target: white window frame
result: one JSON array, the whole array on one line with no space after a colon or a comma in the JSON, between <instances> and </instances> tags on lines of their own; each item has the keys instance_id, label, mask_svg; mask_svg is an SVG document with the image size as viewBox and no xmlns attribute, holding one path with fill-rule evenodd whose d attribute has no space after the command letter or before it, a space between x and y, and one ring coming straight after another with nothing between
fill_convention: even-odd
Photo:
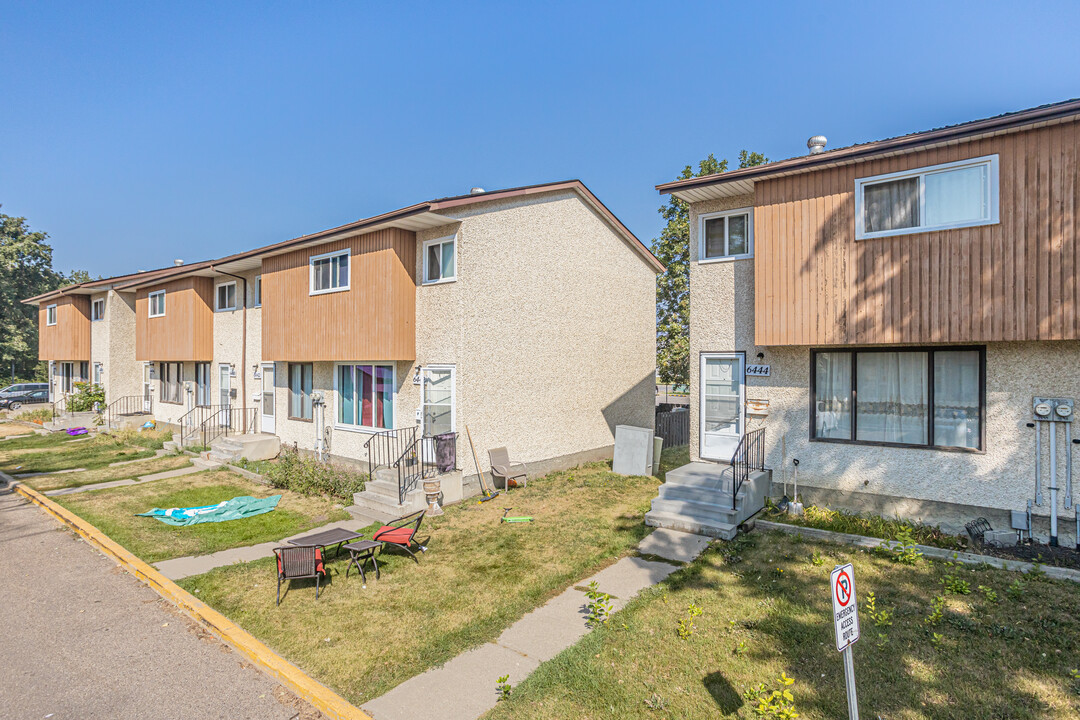
<instances>
[{"instance_id":1,"label":"white window frame","mask_svg":"<svg viewBox=\"0 0 1080 720\"><path fill-rule=\"evenodd\" d=\"M230 281L215 285L215 311L220 312L233 311L237 309L237 281ZM221 288L228 288L230 285L233 289L233 302L231 306L221 306Z\"/></svg>"},{"instance_id":2,"label":"white window frame","mask_svg":"<svg viewBox=\"0 0 1080 720\"><path fill-rule=\"evenodd\" d=\"M398 401L396 364L391 362L374 362L358 361L336 363L334 368L333 387L336 405L334 409L334 428L349 432L358 432L370 434L384 432L395 428L385 428L355 424L348 424L341 422L338 418L339 411L342 403L342 396L340 386L340 367L353 367L365 365L391 368L391 385L392 389L391 402L392 415L395 425L398 420ZM356 386L355 369L353 375L354 389Z\"/></svg>"},{"instance_id":3,"label":"white window frame","mask_svg":"<svg viewBox=\"0 0 1080 720\"><path fill-rule=\"evenodd\" d=\"M751 259L754 255L754 209L750 207L740 208L703 214L699 216L698 248L699 252L698 263L702 264L722 262L729 262L742 259ZM747 252L743 254L712 257L706 256L706 221L738 215L747 215ZM725 224L725 252L728 245L727 224Z\"/></svg>"},{"instance_id":4,"label":"white window frame","mask_svg":"<svg viewBox=\"0 0 1080 720\"><path fill-rule=\"evenodd\" d=\"M255 307L261 307L262 303L261 301L262 287L262 275L260 274L255 276L253 283L253 294L254 294L252 306Z\"/></svg>"},{"instance_id":5,"label":"white window frame","mask_svg":"<svg viewBox=\"0 0 1080 720\"><path fill-rule=\"evenodd\" d=\"M166 313L166 308L165 301L166 291L161 290L148 293L147 299L148 301L148 317L152 318L159 317L164 317ZM154 313L154 299L156 296L160 296L161 311L158 313Z\"/></svg>"},{"instance_id":6,"label":"white window frame","mask_svg":"<svg viewBox=\"0 0 1080 720\"><path fill-rule=\"evenodd\" d=\"M452 236L446 236L430 240L423 242L422 247L423 262L422 263L422 285L433 285L449 283L456 281L458 268L457 245L457 238L456 234ZM433 245L440 245L440 279L436 280L427 280L428 274L428 248ZM441 258L446 243L452 243L453 247L454 269L454 275L449 277L441 277Z\"/></svg>"},{"instance_id":7,"label":"white window frame","mask_svg":"<svg viewBox=\"0 0 1080 720\"><path fill-rule=\"evenodd\" d=\"M91 310L91 318L92 322L96 322L104 320L105 316L105 298L100 298L92 301ZM97 309L100 303L100 315L98 314Z\"/></svg>"},{"instance_id":8,"label":"white window frame","mask_svg":"<svg viewBox=\"0 0 1080 720\"><path fill-rule=\"evenodd\" d=\"M332 258L338 256L351 256L351 249L347 248L308 257L309 259L309 295L317 295L338 292L348 291L351 286L351 272L353 263L350 257L348 264L346 276L346 282L343 286L335 287L319 290L315 290L315 263L320 260Z\"/></svg>"},{"instance_id":9,"label":"white window frame","mask_svg":"<svg viewBox=\"0 0 1080 720\"><path fill-rule=\"evenodd\" d=\"M905 235L957 228L972 227L999 224L999 156L996 154L892 173L855 179L855 220L856 240ZM928 175L969 167L988 166L987 201L988 217L980 220L941 224L932 226L922 225L916 227L872 232L864 232L863 195L865 186L902 179L919 177L919 214L920 222L924 221L926 216L925 197L925 184L922 178Z\"/></svg>"},{"instance_id":10,"label":"white window frame","mask_svg":"<svg viewBox=\"0 0 1080 720\"><path fill-rule=\"evenodd\" d=\"M421 435L427 437L427 429L423 420L426 415L425 411L426 403L424 395L424 378L429 371L440 371L449 370L451 386L450 393L450 416L451 432L456 432L456 365L450 364L431 364L422 366L421 373L420 401L421 421Z\"/></svg>"},{"instance_id":11,"label":"white window frame","mask_svg":"<svg viewBox=\"0 0 1080 720\"><path fill-rule=\"evenodd\" d=\"M183 403L183 362L169 362L161 361L159 369L159 402L179 405ZM173 372L175 369L175 377Z\"/></svg>"},{"instance_id":12,"label":"white window frame","mask_svg":"<svg viewBox=\"0 0 1080 720\"><path fill-rule=\"evenodd\" d=\"M51 304L46 306L46 320L47 326L53 326L57 325L57 304Z\"/></svg>"},{"instance_id":13,"label":"white window frame","mask_svg":"<svg viewBox=\"0 0 1080 720\"><path fill-rule=\"evenodd\" d=\"M100 386L102 384L103 370L103 364L100 362L95 362L93 365L93 377L92 384Z\"/></svg>"}]
</instances>

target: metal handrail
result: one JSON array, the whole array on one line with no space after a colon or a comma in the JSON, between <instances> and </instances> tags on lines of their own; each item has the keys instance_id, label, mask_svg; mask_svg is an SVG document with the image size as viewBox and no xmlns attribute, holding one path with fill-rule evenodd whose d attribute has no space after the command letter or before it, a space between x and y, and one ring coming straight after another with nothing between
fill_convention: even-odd
<instances>
[{"instance_id":1,"label":"metal handrail","mask_svg":"<svg viewBox=\"0 0 1080 720\"><path fill-rule=\"evenodd\" d=\"M69 395L64 394L54 401L51 404L52 421L55 421L58 416L62 416L68 414L67 403Z\"/></svg>"},{"instance_id":2,"label":"metal handrail","mask_svg":"<svg viewBox=\"0 0 1080 720\"><path fill-rule=\"evenodd\" d=\"M223 436L227 437L231 434L243 434L245 428L254 427L256 408L237 407L225 406L209 416L201 425L202 447L207 447L216 439Z\"/></svg>"},{"instance_id":3,"label":"metal handrail","mask_svg":"<svg viewBox=\"0 0 1080 720\"><path fill-rule=\"evenodd\" d=\"M764 444L765 428L760 428L743 435L731 459L732 473L732 510L737 510L737 494L744 482L748 481L750 472L764 470Z\"/></svg>"},{"instance_id":4,"label":"metal handrail","mask_svg":"<svg viewBox=\"0 0 1080 720\"><path fill-rule=\"evenodd\" d=\"M106 419L106 426L110 428L115 417L126 415L145 414L152 414L153 408L153 400L152 396L140 395L134 395L130 396L123 396L109 403L105 411Z\"/></svg>"},{"instance_id":5,"label":"metal handrail","mask_svg":"<svg viewBox=\"0 0 1080 720\"><path fill-rule=\"evenodd\" d=\"M380 431L371 435L364 444L368 462L369 476L373 477L376 469L381 467L392 468L416 439L417 427L411 427Z\"/></svg>"},{"instance_id":6,"label":"metal handrail","mask_svg":"<svg viewBox=\"0 0 1080 720\"><path fill-rule=\"evenodd\" d=\"M178 420L181 430L181 446L186 445L188 441L192 439L202 431L202 427L208 418L217 412L230 406L220 405L198 405L194 407L186 413Z\"/></svg>"},{"instance_id":7,"label":"metal handrail","mask_svg":"<svg viewBox=\"0 0 1080 720\"><path fill-rule=\"evenodd\" d=\"M429 438L419 437L414 439L394 464L398 477L399 505L404 504L405 497L409 491L415 487L416 482L437 474L437 466L434 458L429 460L424 452L423 441Z\"/></svg>"}]
</instances>

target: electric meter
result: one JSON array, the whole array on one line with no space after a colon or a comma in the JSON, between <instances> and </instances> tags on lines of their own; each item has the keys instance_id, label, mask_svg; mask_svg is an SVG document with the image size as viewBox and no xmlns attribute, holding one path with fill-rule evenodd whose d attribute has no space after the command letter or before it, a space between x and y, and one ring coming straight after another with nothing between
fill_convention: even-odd
<instances>
[{"instance_id":1,"label":"electric meter","mask_svg":"<svg viewBox=\"0 0 1080 720\"><path fill-rule=\"evenodd\" d=\"M1035 405L1034 410L1035 414L1041 417L1048 417L1051 412L1051 407L1049 403L1041 402Z\"/></svg>"},{"instance_id":2,"label":"electric meter","mask_svg":"<svg viewBox=\"0 0 1080 720\"><path fill-rule=\"evenodd\" d=\"M1055 410L1058 416L1064 418L1071 416L1072 412L1072 407L1068 405L1063 403L1056 406Z\"/></svg>"}]
</instances>

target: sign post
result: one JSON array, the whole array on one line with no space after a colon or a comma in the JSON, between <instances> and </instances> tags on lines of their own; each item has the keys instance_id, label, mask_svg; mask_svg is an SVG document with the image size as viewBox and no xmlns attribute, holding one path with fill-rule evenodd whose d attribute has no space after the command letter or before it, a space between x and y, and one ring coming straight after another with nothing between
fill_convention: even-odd
<instances>
[{"instance_id":1,"label":"sign post","mask_svg":"<svg viewBox=\"0 0 1080 720\"><path fill-rule=\"evenodd\" d=\"M852 652L851 646L860 638L860 632L853 566L849 563L834 568L831 574L830 587L832 597L834 628L837 649L843 656L849 720L859 720Z\"/></svg>"}]
</instances>

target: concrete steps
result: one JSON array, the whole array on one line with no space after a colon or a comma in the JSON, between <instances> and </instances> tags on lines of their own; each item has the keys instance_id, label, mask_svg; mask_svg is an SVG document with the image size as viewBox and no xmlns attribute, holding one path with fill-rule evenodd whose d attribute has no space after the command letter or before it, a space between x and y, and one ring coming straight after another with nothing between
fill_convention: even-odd
<instances>
[{"instance_id":1,"label":"concrete steps","mask_svg":"<svg viewBox=\"0 0 1080 720\"><path fill-rule=\"evenodd\" d=\"M771 482L771 470L756 472L740 487L733 504L731 492L732 484L732 469L730 465L696 462L668 472L665 480L645 517L646 525L725 539L734 539L740 525L759 511L764 505L764 498Z\"/></svg>"},{"instance_id":2,"label":"concrete steps","mask_svg":"<svg viewBox=\"0 0 1080 720\"><path fill-rule=\"evenodd\" d=\"M243 458L254 461L275 458L280 450L280 441L277 436L266 433L248 433L250 434L223 436L211 441L210 450L204 457L209 460L221 464L230 463L238 459Z\"/></svg>"}]
</instances>

